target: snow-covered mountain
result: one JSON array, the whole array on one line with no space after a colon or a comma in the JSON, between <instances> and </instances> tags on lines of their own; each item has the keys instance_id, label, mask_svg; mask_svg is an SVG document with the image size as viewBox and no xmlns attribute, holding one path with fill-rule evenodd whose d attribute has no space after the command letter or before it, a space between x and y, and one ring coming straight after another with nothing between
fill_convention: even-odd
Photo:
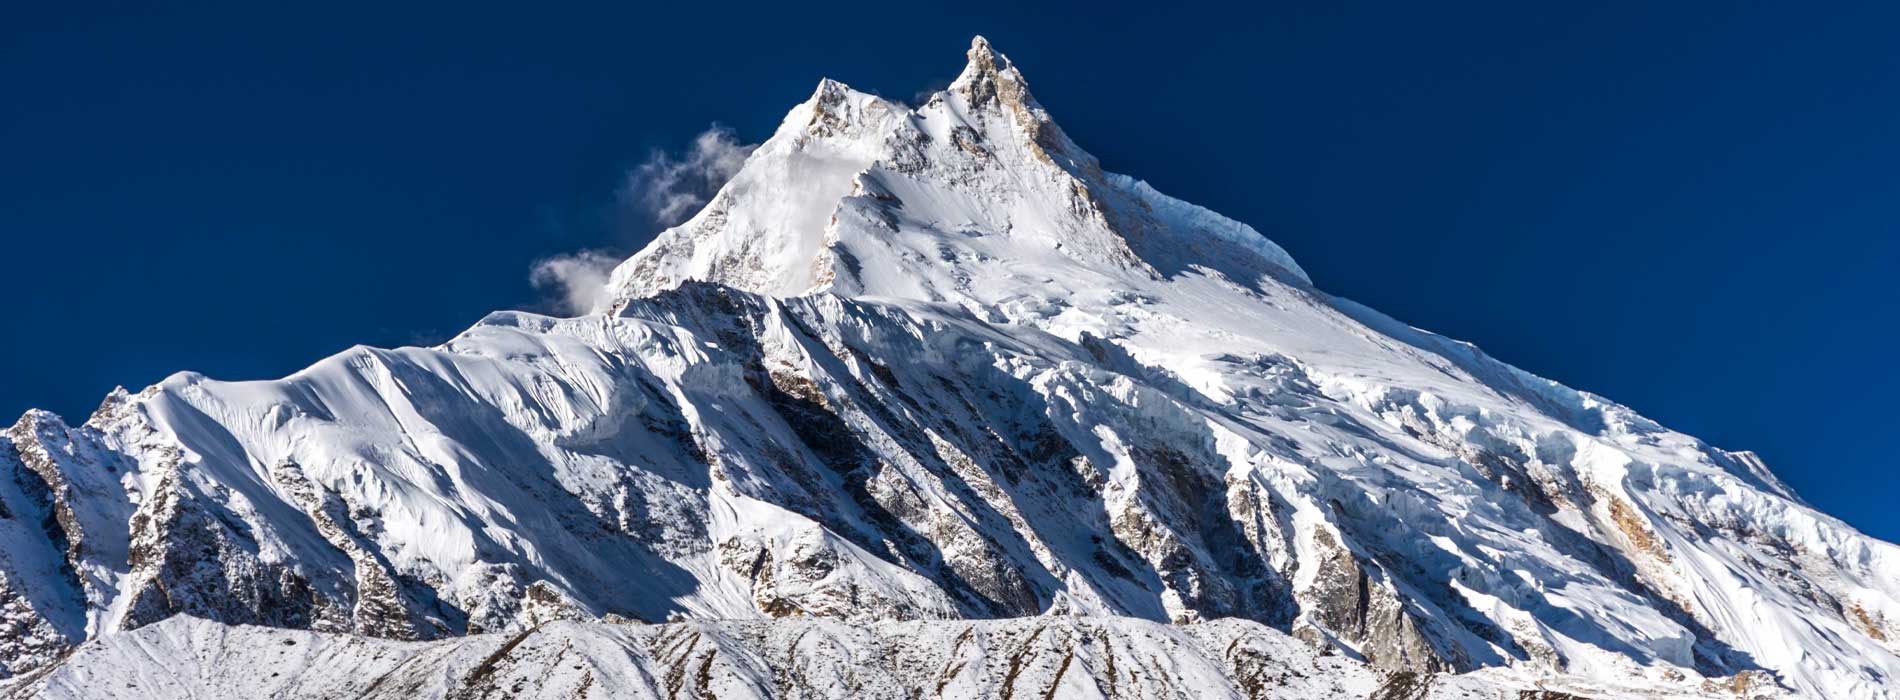
<instances>
[{"instance_id":1,"label":"snow-covered mountain","mask_svg":"<svg viewBox=\"0 0 1900 700\"><path fill-rule=\"evenodd\" d=\"M559 678L604 696L729 684L720 696L900 693L954 676L951 695L995 695L1035 647L1037 693L1155 695L1173 692L1406 697L1558 683L1606 696L1900 698L1900 551L1806 505L1749 453L1727 452L1665 428L1601 397L1569 389L1317 289L1288 254L1250 228L1103 169L1053 122L1010 61L978 38L957 81L916 109L825 80L697 216L662 235L613 273L610 306L572 320L501 311L439 348L351 349L280 381L221 382L185 372L135 394L116 391L84 425L32 411L0 438L0 666L14 692L62 697L126 682L184 697L192 684L244 677L260 691L315 688L382 663L407 695L469 691L443 679ZM1279 685L1253 684L1233 645L1257 650ZM1103 692L1136 666L1146 687Z\"/></svg>"}]
</instances>

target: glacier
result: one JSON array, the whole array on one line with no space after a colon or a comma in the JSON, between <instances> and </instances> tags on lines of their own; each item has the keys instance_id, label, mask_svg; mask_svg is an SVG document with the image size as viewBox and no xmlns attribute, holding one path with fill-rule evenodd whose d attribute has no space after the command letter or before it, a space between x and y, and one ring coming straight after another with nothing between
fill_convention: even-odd
<instances>
[{"instance_id":1,"label":"glacier","mask_svg":"<svg viewBox=\"0 0 1900 700\"><path fill-rule=\"evenodd\" d=\"M1538 377L1319 289L1289 254L1250 227L1108 170L1064 134L1009 59L978 37L957 80L915 108L825 79L696 216L665 232L613 271L603 308L575 319L499 311L437 348L353 348L278 381L224 382L185 372L138 392L116 391L81 425L34 410L0 436L0 669L0 693L101 698L136 682L142 697L187 697L241 682L255 694L317 695L386 676L407 695L503 695L557 682L578 696L674 695L722 682L720 697L878 697L930 691L961 697L996 696L1014 666L1045 696L1492 697L1506 689L1594 697L1900 698L1900 551L1808 506L1752 454L1711 447L1603 398ZM722 651L718 662L672 647L688 637ZM949 644L980 636L962 676ZM578 674L563 659L568 648L588 650ZM267 654L296 647L295 664Z\"/></svg>"}]
</instances>

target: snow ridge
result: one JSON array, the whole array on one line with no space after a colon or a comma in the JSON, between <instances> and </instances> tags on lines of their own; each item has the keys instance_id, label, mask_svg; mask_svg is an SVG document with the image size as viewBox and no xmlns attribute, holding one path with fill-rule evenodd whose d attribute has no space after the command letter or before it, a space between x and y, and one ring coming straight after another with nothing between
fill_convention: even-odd
<instances>
[{"instance_id":1,"label":"snow ridge","mask_svg":"<svg viewBox=\"0 0 1900 700\"><path fill-rule=\"evenodd\" d=\"M37 698L328 697L428 699L517 697L525 691L541 697L602 698L720 697L737 698L813 697L817 698L1180 697L1288 700L1379 697L1442 700L1506 697L1538 691L1640 698L1735 698L1734 685L1638 684L1611 685L1578 677L1532 679L1498 669L1436 678L1402 674L1385 677L1344 656L1322 654L1272 628L1237 619L1174 627L1130 618L1051 617L939 623L887 622L858 626L823 620L682 622L660 625L557 622L515 634L472 635L439 642L400 642L216 623L182 616L137 631L87 644L65 665L21 688Z\"/></svg>"}]
</instances>

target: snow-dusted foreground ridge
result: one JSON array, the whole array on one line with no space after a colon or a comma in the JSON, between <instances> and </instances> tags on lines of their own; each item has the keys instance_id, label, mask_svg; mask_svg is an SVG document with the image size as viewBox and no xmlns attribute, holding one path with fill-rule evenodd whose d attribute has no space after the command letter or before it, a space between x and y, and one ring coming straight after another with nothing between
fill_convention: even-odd
<instances>
[{"instance_id":1,"label":"snow-dusted foreground ridge","mask_svg":"<svg viewBox=\"0 0 1900 700\"><path fill-rule=\"evenodd\" d=\"M1900 698L1900 551L1806 506L1750 454L1727 452L1314 288L1291 257L1248 227L1101 168L1054 124L1009 61L978 39L962 76L915 110L826 80L700 213L617 269L611 307L575 320L499 312L440 348L352 349L280 381L228 383L183 373L136 394L116 393L82 426L30 412L0 440L0 673L82 694L130 677L188 679L139 665L170 665L235 637L324 645L342 660L299 660L296 675L416 658L408 678L446 693L512 638L622 650L619 682L663 694L682 688L663 669L684 653L657 640L689 631L735 649L716 669L890 664L889 643L936 655L974 619L1028 618L979 627L1007 637L1051 625L1070 637L1196 640L1157 662L1153 686L1223 692L1248 686L1210 639L1243 628L1275 665L1316 670L1345 696L1391 686L1385 674L1490 670L1425 684L1441 695L1474 678L1589 678L1595 697L1641 696L1645 688L1826 698ZM552 649L506 656L508 673L580 682ZM212 664L232 675L280 673L266 657L234 652ZM354 634L332 638L166 619L182 613L217 622ZM781 619L659 626L551 622ZM1091 678L1117 678L1104 656L1085 659ZM977 656L1008 668L1002 642ZM824 651L794 640L817 629Z\"/></svg>"},{"instance_id":2,"label":"snow-dusted foreground ridge","mask_svg":"<svg viewBox=\"0 0 1900 700\"><path fill-rule=\"evenodd\" d=\"M454 698L850 698L904 700L915 698L1226 698L1260 700L1371 698L1382 700L1487 700L1524 697L1560 700L1591 695L1655 699L1777 697L1774 689L1726 683L1626 682L1614 685L1577 677L1532 678L1503 668L1458 675L1382 674L1340 654L1326 654L1260 623L1234 619L1178 626L1128 618L1051 616L988 621L884 622L860 625L821 620L690 622L657 625L557 622L512 634L473 635L432 642L396 642L365 637L221 624L180 615L128 634L112 635L80 647L67 662L16 687L12 695L50 700L160 700L222 697L423 700Z\"/></svg>"}]
</instances>

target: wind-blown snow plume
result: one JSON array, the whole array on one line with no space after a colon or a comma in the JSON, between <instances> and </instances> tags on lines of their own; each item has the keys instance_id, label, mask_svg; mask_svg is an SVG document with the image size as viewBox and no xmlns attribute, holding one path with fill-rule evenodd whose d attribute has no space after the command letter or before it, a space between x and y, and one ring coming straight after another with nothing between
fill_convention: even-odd
<instances>
[{"instance_id":1,"label":"wind-blown snow plume","mask_svg":"<svg viewBox=\"0 0 1900 700\"><path fill-rule=\"evenodd\" d=\"M618 197L622 205L639 210L639 218L649 218L663 227L675 224L698 211L721 186L737 173L757 144L741 144L731 129L716 123L695 137L686 152L678 157L658 149L627 175ZM548 296L547 305L565 315L583 315L601 309L610 300L606 284L614 267L625 257L605 250L591 249L540 259L533 264L529 279L535 288Z\"/></svg>"},{"instance_id":2,"label":"wind-blown snow plume","mask_svg":"<svg viewBox=\"0 0 1900 700\"><path fill-rule=\"evenodd\" d=\"M679 158L656 149L644 163L628 174L622 193L622 200L638 205L663 227L675 224L698 211L723 184L738 172L757 145L740 143L731 129L715 123L696 137L688 151Z\"/></svg>"},{"instance_id":3,"label":"wind-blown snow plume","mask_svg":"<svg viewBox=\"0 0 1900 700\"><path fill-rule=\"evenodd\" d=\"M620 258L600 250L584 250L578 252L553 256L539 260L533 265L530 275L531 284L549 297L548 303L560 312L569 315L585 315L602 306L608 299L607 281L613 268L620 262Z\"/></svg>"}]
</instances>

